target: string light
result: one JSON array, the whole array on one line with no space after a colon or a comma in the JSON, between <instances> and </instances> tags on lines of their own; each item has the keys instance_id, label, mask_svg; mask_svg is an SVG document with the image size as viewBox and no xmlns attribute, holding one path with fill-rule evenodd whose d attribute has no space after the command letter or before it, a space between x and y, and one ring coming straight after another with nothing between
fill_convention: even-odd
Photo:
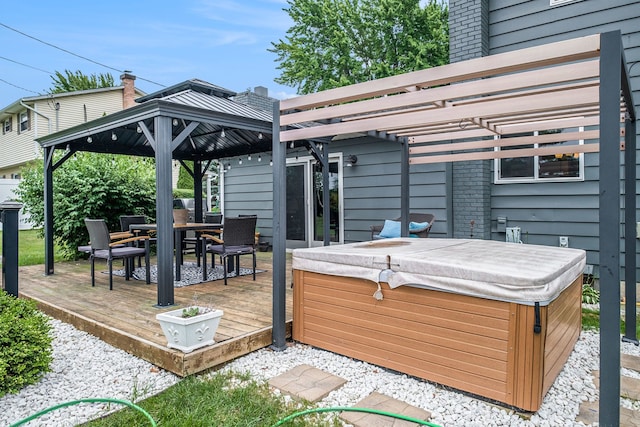
<instances>
[{"instance_id":1,"label":"string light","mask_svg":"<svg viewBox=\"0 0 640 427\"><path fill-rule=\"evenodd\" d=\"M252 158L251 154L248 154L247 160L250 161L252 160Z\"/></svg>"}]
</instances>

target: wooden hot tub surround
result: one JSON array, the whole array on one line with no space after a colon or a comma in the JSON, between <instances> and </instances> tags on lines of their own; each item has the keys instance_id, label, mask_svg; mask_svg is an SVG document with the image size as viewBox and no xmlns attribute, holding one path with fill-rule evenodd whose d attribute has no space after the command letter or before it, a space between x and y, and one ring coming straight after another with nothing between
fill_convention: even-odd
<instances>
[{"instance_id":1,"label":"wooden hot tub surround","mask_svg":"<svg viewBox=\"0 0 640 427\"><path fill-rule=\"evenodd\" d=\"M345 276L345 265L335 265L333 270L341 275L297 269L306 262L295 263L296 256L316 256L302 251L294 251L294 291L293 336L295 340L507 404L528 411L536 411L572 351L581 329L581 297L582 279L579 251L569 255L577 255L578 265L565 271L581 271L561 287L562 291L550 301L530 304L486 298L443 290L401 285L393 288L388 283L372 281L368 278ZM355 269L378 268L385 258L392 271L403 262L394 264L394 254L383 256L379 247L376 256L352 257L362 265ZM437 241L421 250L436 250L448 258L447 248L467 242L459 240L432 239ZM343 261L350 244L336 250ZM492 241L488 246L515 245ZM374 297L379 285L383 299ZM440 261L435 253L429 256L436 264ZM552 256L557 257L557 248L550 248ZM460 277L470 272L457 271ZM460 250L467 258L469 251ZM519 252L527 249L519 245ZM534 247L545 252L544 247ZM569 257L575 263L576 257Z\"/></svg>"}]
</instances>

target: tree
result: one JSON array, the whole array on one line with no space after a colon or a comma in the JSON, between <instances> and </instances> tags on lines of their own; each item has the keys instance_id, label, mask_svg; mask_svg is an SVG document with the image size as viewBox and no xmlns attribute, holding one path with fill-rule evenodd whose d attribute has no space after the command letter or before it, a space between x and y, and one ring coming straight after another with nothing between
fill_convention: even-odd
<instances>
[{"instance_id":1,"label":"tree","mask_svg":"<svg viewBox=\"0 0 640 427\"><path fill-rule=\"evenodd\" d=\"M287 31L286 42L281 39L268 50L277 54L281 75L275 79L276 82L297 88L298 93L304 94L417 70L448 63L448 7L445 2L430 0L424 7L420 6L420 0L287 0L289 7L284 9L291 17L295 24Z\"/></svg>"},{"instance_id":2,"label":"tree","mask_svg":"<svg viewBox=\"0 0 640 427\"><path fill-rule=\"evenodd\" d=\"M152 159L124 156L116 156L92 153L78 152L64 163L53 173L54 187L54 221L53 230L56 242L61 248L66 258L74 258L78 255L77 247L88 243L88 235L83 218L105 218L110 230L120 230L119 216L126 214L145 214L153 221L155 217L155 167ZM36 227L44 227L44 195L43 162L35 162L23 169L23 177L15 192L30 217L30 222Z\"/></svg>"},{"instance_id":3,"label":"tree","mask_svg":"<svg viewBox=\"0 0 640 427\"><path fill-rule=\"evenodd\" d=\"M74 73L69 70L65 70L66 76L58 71L55 72L55 76L52 76L53 85L49 93L63 93L91 89L111 87L115 86L113 77L110 73L102 74L92 74L88 76L78 70Z\"/></svg>"}]
</instances>

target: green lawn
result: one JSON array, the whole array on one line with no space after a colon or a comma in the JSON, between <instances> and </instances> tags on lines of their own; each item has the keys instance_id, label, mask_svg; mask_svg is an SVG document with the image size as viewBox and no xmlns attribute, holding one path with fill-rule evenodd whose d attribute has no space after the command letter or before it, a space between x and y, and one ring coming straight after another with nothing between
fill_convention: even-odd
<instances>
[{"instance_id":1,"label":"green lawn","mask_svg":"<svg viewBox=\"0 0 640 427\"><path fill-rule=\"evenodd\" d=\"M19 266L22 266L44 264L44 240L39 235L39 230L20 230L18 236ZM54 249L54 262L62 261L63 259L58 251ZM0 231L0 246L2 241L2 231ZM3 252L6 249L1 248Z\"/></svg>"},{"instance_id":2,"label":"green lawn","mask_svg":"<svg viewBox=\"0 0 640 427\"><path fill-rule=\"evenodd\" d=\"M158 395L138 403L159 425L177 427L223 426L227 427L269 427L288 416L299 411L314 407L303 403L285 403L283 399L272 393L266 383L258 383L246 375L223 373L217 373L208 378L201 376L188 377ZM128 408L107 417L85 424L91 427L150 426L149 421L139 412ZM329 427L342 425L335 419L329 422L323 415L312 415L293 419L285 424L286 427Z\"/></svg>"}]
</instances>

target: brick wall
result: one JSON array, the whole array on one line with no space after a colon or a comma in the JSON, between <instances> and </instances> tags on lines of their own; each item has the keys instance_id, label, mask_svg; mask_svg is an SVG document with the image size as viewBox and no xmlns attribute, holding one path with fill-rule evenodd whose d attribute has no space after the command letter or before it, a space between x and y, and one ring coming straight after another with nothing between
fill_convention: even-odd
<instances>
[{"instance_id":1,"label":"brick wall","mask_svg":"<svg viewBox=\"0 0 640 427\"><path fill-rule=\"evenodd\" d=\"M454 162L452 166L452 204L453 238L467 238L471 237L490 240L491 222L490 216L491 210L490 198L491 194L491 160L477 161ZM449 0L450 59L451 63L489 55L489 39L488 0ZM474 222L472 231L471 221Z\"/></svg>"}]
</instances>

